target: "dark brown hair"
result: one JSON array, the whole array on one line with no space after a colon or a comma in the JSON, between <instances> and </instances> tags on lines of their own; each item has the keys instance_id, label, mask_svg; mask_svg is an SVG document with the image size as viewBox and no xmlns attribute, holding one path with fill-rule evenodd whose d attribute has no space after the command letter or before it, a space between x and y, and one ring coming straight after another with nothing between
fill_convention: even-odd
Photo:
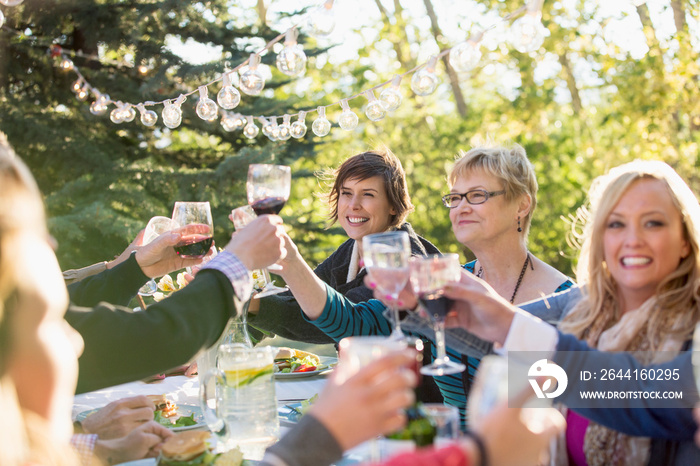
<instances>
[{"instance_id":1,"label":"dark brown hair","mask_svg":"<svg viewBox=\"0 0 700 466\"><path fill-rule=\"evenodd\" d=\"M378 176L383 180L385 190L389 203L397 213L391 217L391 227L397 227L403 224L409 213L415 208L411 202L407 187L405 172L399 159L387 148L378 150L363 152L350 157L343 162L338 169L332 172L333 185L327 196L331 211L329 217L331 225L338 220L338 200L341 188L347 180L363 180Z\"/></svg>"}]
</instances>

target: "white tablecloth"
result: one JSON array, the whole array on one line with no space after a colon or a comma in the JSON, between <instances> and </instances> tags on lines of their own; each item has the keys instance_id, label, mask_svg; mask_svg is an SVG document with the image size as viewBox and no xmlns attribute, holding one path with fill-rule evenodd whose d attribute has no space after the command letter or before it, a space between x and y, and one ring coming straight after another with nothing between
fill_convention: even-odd
<instances>
[{"instance_id":1,"label":"white tablecloth","mask_svg":"<svg viewBox=\"0 0 700 466\"><path fill-rule=\"evenodd\" d=\"M107 388L75 396L72 414L74 420L79 413L96 408L100 408L112 401L137 395L164 394L170 399L179 404L199 405L199 382L197 377L171 376L159 381L148 383L138 381ZM326 381L325 376L314 376L306 378L296 378L284 380L276 380L276 395L280 404L294 400L307 399L320 392Z\"/></svg>"}]
</instances>

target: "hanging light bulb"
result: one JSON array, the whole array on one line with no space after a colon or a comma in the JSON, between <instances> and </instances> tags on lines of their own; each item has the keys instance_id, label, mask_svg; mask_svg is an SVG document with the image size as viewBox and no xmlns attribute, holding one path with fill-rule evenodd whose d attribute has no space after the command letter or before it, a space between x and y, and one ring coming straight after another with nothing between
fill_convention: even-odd
<instances>
[{"instance_id":1,"label":"hanging light bulb","mask_svg":"<svg viewBox=\"0 0 700 466\"><path fill-rule=\"evenodd\" d=\"M341 107L343 110L338 120L339 126L343 129L348 131L352 131L357 127L359 120L358 116L351 110L347 102L347 99L343 99L341 102Z\"/></svg>"},{"instance_id":2,"label":"hanging light bulb","mask_svg":"<svg viewBox=\"0 0 700 466\"><path fill-rule=\"evenodd\" d=\"M291 138L291 128L290 121L291 117L288 115L284 115L283 120L283 124L278 127L279 131L279 135L278 136L279 140L285 141Z\"/></svg>"},{"instance_id":3,"label":"hanging light bulb","mask_svg":"<svg viewBox=\"0 0 700 466\"><path fill-rule=\"evenodd\" d=\"M541 13L540 9L541 5L537 5L537 0L530 4L526 13L512 24L509 33L509 40L512 46L521 53L529 53L537 50L542 46L547 30L541 22Z\"/></svg>"},{"instance_id":4,"label":"hanging light bulb","mask_svg":"<svg viewBox=\"0 0 700 466\"><path fill-rule=\"evenodd\" d=\"M107 94L98 93L96 100L97 103L101 105L106 107L109 104L110 100L110 96Z\"/></svg>"},{"instance_id":5,"label":"hanging light bulb","mask_svg":"<svg viewBox=\"0 0 700 466\"><path fill-rule=\"evenodd\" d=\"M256 138L259 133L259 129L254 123L253 118L252 116L248 116L246 117L247 121L247 125L244 127L243 132L246 137L250 139Z\"/></svg>"},{"instance_id":6,"label":"hanging light bulb","mask_svg":"<svg viewBox=\"0 0 700 466\"><path fill-rule=\"evenodd\" d=\"M325 107L319 106L317 110L319 116L312 124L312 130L314 134L320 137L326 136L330 132L331 126L330 121L326 118L325 111Z\"/></svg>"},{"instance_id":7,"label":"hanging light bulb","mask_svg":"<svg viewBox=\"0 0 700 466\"><path fill-rule=\"evenodd\" d=\"M236 117L232 114L226 111L222 111L222 116L220 121L221 125L226 132L231 132L237 129L236 125L237 121Z\"/></svg>"},{"instance_id":8,"label":"hanging light bulb","mask_svg":"<svg viewBox=\"0 0 700 466\"><path fill-rule=\"evenodd\" d=\"M122 102L120 101L115 103L115 108L111 110L110 115L110 119L113 123L117 124L121 124L124 120L123 121L124 117L122 110Z\"/></svg>"},{"instance_id":9,"label":"hanging light bulb","mask_svg":"<svg viewBox=\"0 0 700 466\"><path fill-rule=\"evenodd\" d=\"M208 90L207 86L202 86L198 89L199 91L199 100L196 106L196 112L198 116L202 119L206 121L212 121L216 119L218 115L218 106L213 100L208 98Z\"/></svg>"},{"instance_id":10,"label":"hanging light bulb","mask_svg":"<svg viewBox=\"0 0 700 466\"><path fill-rule=\"evenodd\" d=\"M23 0L0 0L0 3L6 6L11 7L17 6L23 2Z\"/></svg>"},{"instance_id":11,"label":"hanging light bulb","mask_svg":"<svg viewBox=\"0 0 700 466\"><path fill-rule=\"evenodd\" d=\"M378 121L382 119L386 116L386 110L380 101L377 100L372 90L369 90L364 93L367 99L368 99L368 103L365 109L365 116L372 121Z\"/></svg>"},{"instance_id":12,"label":"hanging light bulb","mask_svg":"<svg viewBox=\"0 0 700 466\"><path fill-rule=\"evenodd\" d=\"M136 116L136 112L131 104L127 103L125 103L122 108L122 116L123 122L132 122Z\"/></svg>"},{"instance_id":13,"label":"hanging light bulb","mask_svg":"<svg viewBox=\"0 0 700 466\"><path fill-rule=\"evenodd\" d=\"M236 113L233 118L234 118L234 123L235 129L243 129L246 124L246 118L240 114Z\"/></svg>"},{"instance_id":14,"label":"hanging light bulb","mask_svg":"<svg viewBox=\"0 0 700 466\"><path fill-rule=\"evenodd\" d=\"M65 71L69 71L74 69L74 66L73 61L66 57L63 57L60 62L59 65L60 68Z\"/></svg>"},{"instance_id":15,"label":"hanging light bulb","mask_svg":"<svg viewBox=\"0 0 700 466\"><path fill-rule=\"evenodd\" d=\"M418 95L425 96L434 92L439 82L439 80L435 73L435 68L437 61L437 56L431 56L426 65L415 73L412 78L411 85L412 90Z\"/></svg>"},{"instance_id":16,"label":"hanging light bulb","mask_svg":"<svg viewBox=\"0 0 700 466\"><path fill-rule=\"evenodd\" d=\"M143 103L138 103L137 107L140 113L140 120L143 125L149 127L154 125L157 121L157 115L155 111L151 110L146 110L146 109Z\"/></svg>"},{"instance_id":17,"label":"hanging light bulb","mask_svg":"<svg viewBox=\"0 0 700 466\"><path fill-rule=\"evenodd\" d=\"M273 125L271 119L269 120L263 117L259 117L258 120L260 121L263 135L271 139L272 139L272 133Z\"/></svg>"},{"instance_id":18,"label":"hanging light bulb","mask_svg":"<svg viewBox=\"0 0 700 466\"><path fill-rule=\"evenodd\" d=\"M333 0L327 0L322 7L321 7L309 17L308 25L312 34L318 37L325 37L331 34L335 26L335 19L332 12Z\"/></svg>"},{"instance_id":19,"label":"hanging light bulb","mask_svg":"<svg viewBox=\"0 0 700 466\"><path fill-rule=\"evenodd\" d=\"M283 73L289 76L297 76L303 73L305 70L307 59L302 47L297 42L298 32L296 28L291 28L285 33L284 49L277 55L276 62L277 68Z\"/></svg>"},{"instance_id":20,"label":"hanging light bulb","mask_svg":"<svg viewBox=\"0 0 700 466\"><path fill-rule=\"evenodd\" d=\"M483 31L477 35L477 36L459 44L452 48L449 54L449 63L457 72L466 72L472 70L478 63L481 58L482 54L480 50L480 41L483 35Z\"/></svg>"},{"instance_id":21,"label":"hanging light bulb","mask_svg":"<svg viewBox=\"0 0 700 466\"><path fill-rule=\"evenodd\" d=\"M164 108L162 112L162 120L166 127L173 129L177 127L181 124L182 118L182 113L181 106L187 98L183 95L180 95L174 103L170 101L165 102Z\"/></svg>"},{"instance_id":22,"label":"hanging light bulb","mask_svg":"<svg viewBox=\"0 0 700 466\"><path fill-rule=\"evenodd\" d=\"M260 62L260 57L256 54L251 54L249 61L248 69L244 73L240 75L240 81L239 86L241 91L248 95L253 95L251 96L259 95L263 89L265 84L265 80L263 76L257 68Z\"/></svg>"},{"instance_id":23,"label":"hanging light bulb","mask_svg":"<svg viewBox=\"0 0 700 466\"><path fill-rule=\"evenodd\" d=\"M305 122L306 112L300 110L298 120L291 124L290 131L291 136L295 138L295 139L299 139L305 136L307 129Z\"/></svg>"},{"instance_id":24,"label":"hanging light bulb","mask_svg":"<svg viewBox=\"0 0 700 466\"><path fill-rule=\"evenodd\" d=\"M379 100L387 111L393 111L397 109L400 105L402 101L402 97L401 93L399 89L401 80L401 76L395 75L390 86L386 87L380 94Z\"/></svg>"},{"instance_id":25,"label":"hanging light bulb","mask_svg":"<svg viewBox=\"0 0 700 466\"><path fill-rule=\"evenodd\" d=\"M2 27L3 26L5 21L5 17L2 11L0 9L0 27Z\"/></svg>"},{"instance_id":26,"label":"hanging light bulb","mask_svg":"<svg viewBox=\"0 0 700 466\"><path fill-rule=\"evenodd\" d=\"M89 94L89 86L86 84L84 84L77 93L76 96L80 101L84 101L88 98Z\"/></svg>"},{"instance_id":27,"label":"hanging light bulb","mask_svg":"<svg viewBox=\"0 0 700 466\"><path fill-rule=\"evenodd\" d=\"M222 87L217 95L217 103L224 109L234 109L240 102L241 97L240 93L236 88L232 86L230 76L231 72L223 73L222 80Z\"/></svg>"},{"instance_id":28,"label":"hanging light bulb","mask_svg":"<svg viewBox=\"0 0 700 466\"><path fill-rule=\"evenodd\" d=\"M106 111L107 109L108 108L97 103L97 101L93 101L95 102L92 102L89 108L90 112L94 115L98 116L104 114Z\"/></svg>"},{"instance_id":29,"label":"hanging light bulb","mask_svg":"<svg viewBox=\"0 0 700 466\"><path fill-rule=\"evenodd\" d=\"M73 92L77 93L78 92L82 89L83 85L83 80L80 76L72 85L72 88Z\"/></svg>"},{"instance_id":30,"label":"hanging light bulb","mask_svg":"<svg viewBox=\"0 0 700 466\"><path fill-rule=\"evenodd\" d=\"M280 131L277 122L277 117L271 117L272 125L271 135L270 136L270 140L275 141L279 140Z\"/></svg>"}]
</instances>

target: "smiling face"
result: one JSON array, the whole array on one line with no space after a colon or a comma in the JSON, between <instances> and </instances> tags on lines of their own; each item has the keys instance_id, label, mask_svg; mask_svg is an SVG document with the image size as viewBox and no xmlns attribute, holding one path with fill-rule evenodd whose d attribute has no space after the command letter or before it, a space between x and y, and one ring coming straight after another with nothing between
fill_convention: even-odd
<instances>
[{"instance_id":1,"label":"smiling face","mask_svg":"<svg viewBox=\"0 0 700 466\"><path fill-rule=\"evenodd\" d=\"M635 309L654 294L662 280L677 268L680 261L690 253L690 246L685 237L680 213L676 207L664 182L656 179L642 179L633 183L608 215L603 232L604 257L609 271L616 283L619 296L623 305L623 311Z\"/></svg>"},{"instance_id":2,"label":"smiling face","mask_svg":"<svg viewBox=\"0 0 700 466\"><path fill-rule=\"evenodd\" d=\"M395 209L391 206L385 190L383 178L376 176L364 180L352 179L345 181L339 190L338 201L338 221L349 237L357 241L361 240L366 235L387 231L391 224L392 216L396 214Z\"/></svg>"},{"instance_id":3,"label":"smiling face","mask_svg":"<svg viewBox=\"0 0 700 466\"><path fill-rule=\"evenodd\" d=\"M509 202L505 200L504 195L490 197L483 204L471 205L463 198L457 207L450 209L449 214L455 236L459 242L467 247L472 248L480 242L492 240L505 234L517 234L517 226L518 206L516 202ZM476 189L481 189L491 192L504 190L500 180L480 169L475 169L458 178L450 190L451 193L464 193Z\"/></svg>"}]
</instances>

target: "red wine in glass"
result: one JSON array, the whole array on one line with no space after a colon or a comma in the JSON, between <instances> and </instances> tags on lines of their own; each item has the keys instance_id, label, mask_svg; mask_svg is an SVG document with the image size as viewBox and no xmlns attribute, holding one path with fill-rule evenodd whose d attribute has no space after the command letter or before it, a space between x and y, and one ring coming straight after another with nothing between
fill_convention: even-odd
<instances>
[{"instance_id":1,"label":"red wine in glass","mask_svg":"<svg viewBox=\"0 0 700 466\"><path fill-rule=\"evenodd\" d=\"M278 214L286 203L286 199L282 197L269 197L264 199L253 202L251 206L255 212L258 216L268 214Z\"/></svg>"},{"instance_id":2,"label":"red wine in glass","mask_svg":"<svg viewBox=\"0 0 700 466\"><path fill-rule=\"evenodd\" d=\"M200 258L205 256L212 246L213 241L213 237L205 237L204 239L190 238L175 245L174 248L175 252L180 256L184 258Z\"/></svg>"},{"instance_id":3,"label":"red wine in glass","mask_svg":"<svg viewBox=\"0 0 700 466\"><path fill-rule=\"evenodd\" d=\"M424 306L432 320L445 319L454 301L446 297L440 292L435 293L420 294L417 300Z\"/></svg>"}]
</instances>

